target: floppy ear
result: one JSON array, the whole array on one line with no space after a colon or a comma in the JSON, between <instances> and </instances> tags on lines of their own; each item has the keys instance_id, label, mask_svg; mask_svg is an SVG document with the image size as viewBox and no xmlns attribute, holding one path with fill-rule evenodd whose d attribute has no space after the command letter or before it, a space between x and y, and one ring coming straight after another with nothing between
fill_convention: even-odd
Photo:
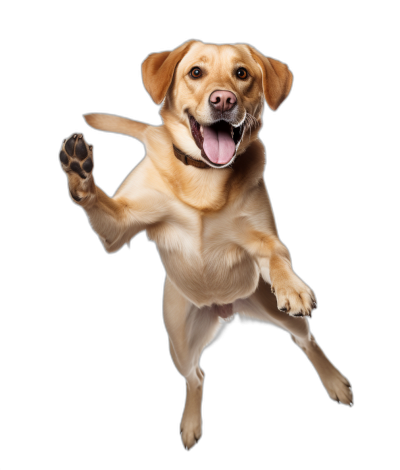
<instances>
[{"instance_id":1,"label":"floppy ear","mask_svg":"<svg viewBox=\"0 0 400 470\"><path fill-rule=\"evenodd\" d=\"M160 104L166 96L169 87L172 81L175 69L177 65L187 52L194 41L188 41L173 51L169 51L158 53L154 53L148 56L142 65L142 72L143 82L146 89L155 103Z\"/></svg>"},{"instance_id":2,"label":"floppy ear","mask_svg":"<svg viewBox=\"0 0 400 470\"><path fill-rule=\"evenodd\" d=\"M286 64L284 64L277 60L266 57L252 47L249 46L252 57L259 65L262 71L263 92L266 100L269 106L272 110L276 110L288 95L291 89L293 78L293 76Z\"/></svg>"}]
</instances>

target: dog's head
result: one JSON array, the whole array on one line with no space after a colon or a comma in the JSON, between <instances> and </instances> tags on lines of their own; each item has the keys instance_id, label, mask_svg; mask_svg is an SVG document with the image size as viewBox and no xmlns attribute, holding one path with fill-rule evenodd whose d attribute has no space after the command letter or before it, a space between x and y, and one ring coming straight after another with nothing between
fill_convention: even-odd
<instances>
[{"instance_id":1,"label":"dog's head","mask_svg":"<svg viewBox=\"0 0 400 470\"><path fill-rule=\"evenodd\" d=\"M264 97L271 109L276 110L286 97L291 89L292 75L287 66L279 61L265 57L255 49L247 45L217 45L207 44L197 41L189 41L173 51L152 54L144 61L142 68L144 85L154 101L158 104L165 100L161 113L164 122L172 137L174 144L183 152L206 163L215 168L223 168L231 164L256 138L260 127Z\"/></svg>"}]
</instances>

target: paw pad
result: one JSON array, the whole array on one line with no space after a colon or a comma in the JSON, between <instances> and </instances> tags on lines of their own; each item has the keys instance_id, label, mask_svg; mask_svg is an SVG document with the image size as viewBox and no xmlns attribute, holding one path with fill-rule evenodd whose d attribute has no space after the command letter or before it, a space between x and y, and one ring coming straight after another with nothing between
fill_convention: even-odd
<instances>
[{"instance_id":1,"label":"paw pad","mask_svg":"<svg viewBox=\"0 0 400 470\"><path fill-rule=\"evenodd\" d=\"M81 179L86 179L90 174L93 169L92 151L93 147L88 145L85 141L82 134L74 134L68 139L64 141L59 156L60 160L63 165L64 169L67 173L71 171L79 175Z\"/></svg>"}]
</instances>

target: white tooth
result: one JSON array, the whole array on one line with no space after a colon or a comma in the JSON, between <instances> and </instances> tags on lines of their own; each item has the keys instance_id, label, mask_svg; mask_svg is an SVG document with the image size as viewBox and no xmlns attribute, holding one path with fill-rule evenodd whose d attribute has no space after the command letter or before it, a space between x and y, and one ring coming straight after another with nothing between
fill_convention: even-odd
<instances>
[{"instance_id":1,"label":"white tooth","mask_svg":"<svg viewBox=\"0 0 400 470\"><path fill-rule=\"evenodd\" d=\"M200 132L203 137L203 127L201 124L200 128Z\"/></svg>"}]
</instances>

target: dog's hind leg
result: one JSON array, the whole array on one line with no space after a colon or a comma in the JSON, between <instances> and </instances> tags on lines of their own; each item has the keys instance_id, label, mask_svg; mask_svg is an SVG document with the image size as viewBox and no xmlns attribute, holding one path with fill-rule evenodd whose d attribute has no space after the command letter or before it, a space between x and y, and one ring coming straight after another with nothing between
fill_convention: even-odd
<instances>
[{"instance_id":1,"label":"dog's hind leg","mask_svg":"<svg viewBox=\"0 0 400 470\"><path fill-rule=\"evenodd\" d=\"M353 397L350 383L333 365L327 358L311 333L309 326L308 319L304 317L293 317L277 309L275 296L271 291L271 286L260 277L259 286L252 296L244 302L238 307L246 315L262 320L268 321L288 331L291 335L293 340L305 353L315 368L330 397L334 400L351 406L353 403Z\"/></svg>"},{"instance_id":2,"label":"dog's hind leg","mask_svg":"<svg viewBox=\"0 0 400 470\"><path fill-rule=\"evenodd\" d=\"M167 276L164 291L164 320L169 335L170 351L174 363L179 372L185 377L187 393L185 406L181 422L181 435L183 443L186 449L190 449L200 438L202 433L201 407L204 377L204 373L199 366L199 361L202 350L212 339L218 329L219 323L218 316L208 308L199 309L189 302L177 289Z\"/></svg>"}]
</instances>

